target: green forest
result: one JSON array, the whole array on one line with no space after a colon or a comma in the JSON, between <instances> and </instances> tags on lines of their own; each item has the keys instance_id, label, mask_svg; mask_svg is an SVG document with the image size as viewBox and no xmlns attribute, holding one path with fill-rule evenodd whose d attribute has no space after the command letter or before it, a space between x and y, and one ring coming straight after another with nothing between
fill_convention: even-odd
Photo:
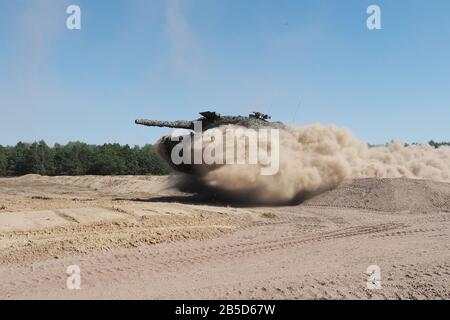
<instances>
[{"instance_id":1,"label":"green forest","mask_svg":"<svg viewBox=\"0 0 450 320\"><path fill-rule=\"evenodd\" d=\"M0 145L0 176L19 176L27 174L36 174L52 176L64 175L161 175L169 173L169 167L157 157L154 145L146 145L142 147L116 144L92 145L79 142L71 142L65 145L56 144L51 148L43 141L31 143L32 144L19 142L17 145L4 147Z\"/></svg>"},{"instance_id":2,"label":"green forest","mask_svg":"<svg viewBox=\"0 0 450 320\"><path fill-rule=\"evenodd\" d=\"M436 142L432 140L427 143L435 148L437 148L441 146L450 146L450 142Z\"/></svg>"},{"instance_id":3,"label":"green forest","mask_svg":"<svg viewBox=\"0 0 450 320\"><path fill-rule=\"evenodd\" d=\"M169 166L157 156L153 145L146 145L142 147L116 144L90 145L80 142L71 142L65 145L56 144L51 148L43 141L31 143L24 143L20 142L14 146L0 146L0 176L19 176L27 174L36 174L52 176L66 175L70 176L79 175L164 175L170 172ZM438 143L430 140L430 145L436 148L450 143L444 142Z\"/></svg>"}]
</instances>

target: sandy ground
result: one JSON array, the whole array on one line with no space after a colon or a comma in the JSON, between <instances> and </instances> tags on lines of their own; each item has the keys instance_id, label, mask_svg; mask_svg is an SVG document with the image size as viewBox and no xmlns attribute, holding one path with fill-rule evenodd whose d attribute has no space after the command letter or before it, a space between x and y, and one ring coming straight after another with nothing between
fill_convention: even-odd
<instances>
[{"instance_id":1,"label":"sandy ground","mask_svg":"<svg viewBox=\"0 0 450 320\"><path fill-rule=\"evenodd\" d=\"M297 206L281 207L236 207L220 204L172 190L167 177L43 177L31 175L19 178L0 179L0 299L35 298L41 299L52 298L138 298L163 299L167 298L236 299L260 298L269 299L329 298L348 299L450 299L450 184L411 179L364 179L346 182L337 188L317 196ZM80 268L81 290L67 289L67 267L75 264ZM381 289L369 289L367 269L372 264L380 267Z\"/></svg>"}]
</instances>

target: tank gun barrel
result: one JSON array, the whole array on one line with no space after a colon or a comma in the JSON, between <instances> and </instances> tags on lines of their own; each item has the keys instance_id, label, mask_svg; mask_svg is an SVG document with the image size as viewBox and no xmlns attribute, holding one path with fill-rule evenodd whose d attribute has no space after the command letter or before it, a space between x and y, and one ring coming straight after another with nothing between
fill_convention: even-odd
<instances>
[{"instance_id":1,"label":"tank gun barrel","mask_svg":"<svg viewBox=\"0 0 450 320\"><path fill-rule=\"evenodd\" d=\"M194 128L194 123L191 121L186 121L182 120L176 121L160 121L156 120L138 119L139 120L135 120L135 123L139 125L149 126L154 127L167 127L172 128L189 129L193 130Z\"/></svg>"}]
</instances>

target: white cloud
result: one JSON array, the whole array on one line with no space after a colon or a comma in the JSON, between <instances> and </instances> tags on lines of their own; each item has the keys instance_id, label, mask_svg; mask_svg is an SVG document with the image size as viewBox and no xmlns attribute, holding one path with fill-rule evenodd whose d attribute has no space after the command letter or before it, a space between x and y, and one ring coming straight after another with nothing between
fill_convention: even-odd
<instances>
[{"instance_id":1,"label":"white cloud","mask_svg":"<svg viewBox=\"0 0 450 320\"><path fill-rule=\"evenodd\" d=\"M188 76L199 72L203 59L200 45L195 38L195 35L185 15L185 6L188 2L181 0L169 0L166 9L166 30L170 43L170 59L171 65L176 73L181 75Z\"/></svg>"},{"instance_id":2,"label":"white cloud","mask_svg":"<svg viewBox=\"0 0 450 320\"><path fill-rule=\"evenodd\" d=\"M39 81L40 76L45 69L49 57L51 45L64 30L64 24L60 23L64 21L63 2L56 0L36 0L34 1L29 1L17 18L17 25L15 31L15 36L17 48L19 53L16 59L13 63L16 73L19 77L18 81L24 81L23 85L34 87Z\"/></svg>"}]
</instances>

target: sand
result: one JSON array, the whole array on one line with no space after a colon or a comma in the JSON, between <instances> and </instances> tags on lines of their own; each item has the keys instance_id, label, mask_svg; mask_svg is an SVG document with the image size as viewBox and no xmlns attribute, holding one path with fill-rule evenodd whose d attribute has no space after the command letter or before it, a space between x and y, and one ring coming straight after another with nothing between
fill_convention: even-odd
<instances>
[{"instance_id":1,"label":"sand","mask_svg":"<svg viewBox=\"0 0 450 320\"><path fill-rule=\"evenodd\" d=\"M169 177L45 177L30 175L19 178L0 178L0 299L51 298L76 299L84 298L149 299L183 298L206 299L304 299L450 299L450 184L417 179L359 179L346 181L337 187L295 206L237 207L228 203L218 203L171 189ZM81 290L69 290L66 286L66 268L71 265L79 265L81 272ZM366 270L371 265L379 265L381 272L381 289L368 289Z\"/></svg>"},{"instance_id":2,"label":"sand","mask_svg":"<svg viewBox=\"0 0 450 320\"><path fill-rule=\"evenodd\" d=\"M376 179L369 178L347 181L336 188L321 194L303 203L309 206L352 208L367 210L382 211L391 212L425 213L434 212L445 212L450 213L450 184L425 180L400 178L392 179Z\"/></svg>"}]
</instances>

